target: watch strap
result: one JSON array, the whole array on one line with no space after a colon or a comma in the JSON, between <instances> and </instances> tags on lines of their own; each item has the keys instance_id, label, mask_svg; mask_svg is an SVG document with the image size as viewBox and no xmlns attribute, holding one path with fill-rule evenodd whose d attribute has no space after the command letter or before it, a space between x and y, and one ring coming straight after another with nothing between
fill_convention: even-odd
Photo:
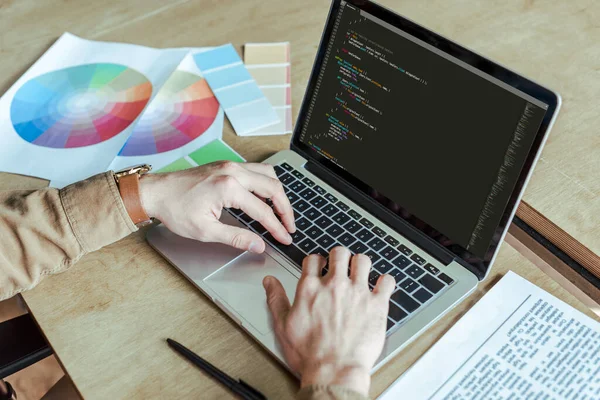
<instances>
[{"instance_id":1,"label":"watch strap","mask_svg":"<svg viewBox=\"0 0 600 400\"><path fill-rule=\"evenodd\" d=\"M147 214L142 206L140 192L140 176L137 172L132 174L119 177L118 182L119 191L127 212L134 224L146 223L152 220Z\"/></svg>"},{"instance_id":2,"label":"watch strap","mask_svg":"<svg viewBox=\"0 0 600 400\"><path fill-rule=\"evenodd\" d=\"M0 394L0 400L15 400L17 399L17 395L13 388L9 382L3 381L6 387L6 394Z\"/></svg>"}]
</instances>

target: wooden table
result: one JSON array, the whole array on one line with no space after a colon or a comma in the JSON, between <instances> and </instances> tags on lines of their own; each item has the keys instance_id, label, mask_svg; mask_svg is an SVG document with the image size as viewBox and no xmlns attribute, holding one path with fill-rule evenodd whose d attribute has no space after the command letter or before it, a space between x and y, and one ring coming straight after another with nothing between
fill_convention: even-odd
<instances>
[{"instance_id":1,"label":"wooden table","mask_svg":"<svg viewBox=\"0 0 600 400\"><path fill-rule=\"evenodd\" d=\"M47 279L35 290L24 294L25 301L84 398L150 398L161 392L179 398L220 398L229 396L222 388L174 355L163 342L167 335L180 340L233 375L240 376L266 393L271 398L289 398L298 389L295 380L198 292L145 243L141 232L82 259L71 271ZM561 92L565 104L525 196L527 201L591 249L600 252L599 218L600 160L593 152L600 148L596 125L597 94L599 90L598 67L600 60L600 3L588 0L558 1L509 0L498 3L458 0L435 0L427 1L389 0L381 2L430 28ZM1 50L0 92L4 92L35 61L64 30L91 39L128 42L156 47L172 47L287 40L292 43L292 72L294 116L300 103L328 9L327 0L299 2L277 1L123 0L63 2L51 0L0 1ZM591 316L585 307L508 245L503 245L491 276L480 289L374 376L372 395L377 395L407 368L510 268ZM226 126L225 139L248 160L257 161L287 146L290 137L239 138ZM4 175L0 175L0 188L5 189L43 185L26 178Z\"/></svg>"}]
</instances>

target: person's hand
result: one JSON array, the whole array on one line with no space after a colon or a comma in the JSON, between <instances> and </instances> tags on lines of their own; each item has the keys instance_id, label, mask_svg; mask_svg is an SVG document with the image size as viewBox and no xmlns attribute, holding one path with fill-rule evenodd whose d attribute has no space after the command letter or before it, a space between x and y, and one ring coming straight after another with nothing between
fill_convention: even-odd
<instances>
[{"instance_id":1,"label":"person's hand","mask_svg":"<svg viewBox=\"0 0 600 400\"><path fill-rule=\"evenodd\" d=\"M252 218L262 224L276 239L285 244L290 244L292 239L289 233L295 232L294 215L290 204L272 166L267 164L239 163L225 161L208 164L203 166L178 172L144 175L140 181L140 193L142 205L149 216L157 218L173 232L181 236L205 242L220 242L244 250L259 253L264 252L265 244L260 236L246 229L223 224L219 220L224 207L241 209ZM261 199L270 198L274 206L274 211L280 216L281 222L271 208Z\"/></svg>"},{"instance_id":2,"label":"person's hand","mask_svg":"<svg viewBox=\"0 0 600 400\"><path fill-rule=\"evenodd\" d=\"M267 302L273 318L275 332L286 360L291 368L300 375L302 387L317 384L346 386L368 397L370 382L370 371L381 352L384 344L389 301L396 282L389 274L380 277L373 291L369 291L368 276L371 265L370 259L364 255L351 256L350 250L338 246L331 251L329 259L329 272L321 278L321 271L327 262L321 255L311 255L304 260L301 278L297 287L294 303L292 307L282 286L276 278L268 276L263 282L267 295ZM350 279L347 271L350 264Z\"/></svg>"}]
</instances>

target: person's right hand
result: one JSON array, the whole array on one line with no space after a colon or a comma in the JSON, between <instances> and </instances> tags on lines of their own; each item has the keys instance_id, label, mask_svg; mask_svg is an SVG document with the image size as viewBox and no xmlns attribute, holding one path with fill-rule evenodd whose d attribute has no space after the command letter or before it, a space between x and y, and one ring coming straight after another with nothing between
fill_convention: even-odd
<instances>
[{"instance_id":1,"label":"person's right hand","mask_svg":"<svg viewBox=\"0 0 600 400\"><path fill-rule=\"evenodd\" d=\"M325 277L321 277L321 271L327 262L321 255L311 255L304 260L301 278L297 287L294 302L292 307L281 284L275 277L266 277L263 282L267 293L267 302L274 321L275 332L289 367L300 375L302 387L315 384L344 386L367 396L370 384L370 371L383 349L390 296L395 286L395 280L389 275L381 275L372 293L369 289L368 278L371 265L370 259L364 255L351 256L350 251L342 247L336 247L331 252L329 259L329 270ZM348 278L349 264L352 273Z\"/></svg>"},{"instance_id":2,"label":"person's right hand","mask_svg":"<svg viewBox=\"0 0 600 400\"><path fill-rule=\"evenodd\" d=\"M219 221L223 208L235 208L243 210L246 214L263 225L276 239L285 244L290 244L292 239L289 233L295 232L294 214L289 201L271 165L222 161L178 172L143 175L140 180L140 192L142 205L149 216L157 218L173 232L181 236L205 242L220 242L244 250L260 253L264 251L265 244L260 236L247 229L224 224ZM261 198L271 199L275 210L281 219L279 220L272 209Z\"/></svg>"}]
</instances>

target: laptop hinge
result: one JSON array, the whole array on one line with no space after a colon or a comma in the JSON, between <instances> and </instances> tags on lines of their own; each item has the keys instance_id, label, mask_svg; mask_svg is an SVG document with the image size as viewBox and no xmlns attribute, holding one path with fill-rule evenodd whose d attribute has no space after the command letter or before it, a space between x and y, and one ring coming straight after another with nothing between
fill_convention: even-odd
<instances>
[{"instance_id":1,"label":"laptop hinge","mask_svg":"<svg viewBox=\"0 0 600 400\"><path fill-rule=\"evenodd\" d=\"M405 237L444 265L448 265L457 257L439 244L420 232L387 209L352 186L345 181L314 161L308 160L304 167L310 172L321 179L377 218L401 235ZM463 266L478 276L475 271L459 259L455 259Z\"/></svg>"}]
</instances>

